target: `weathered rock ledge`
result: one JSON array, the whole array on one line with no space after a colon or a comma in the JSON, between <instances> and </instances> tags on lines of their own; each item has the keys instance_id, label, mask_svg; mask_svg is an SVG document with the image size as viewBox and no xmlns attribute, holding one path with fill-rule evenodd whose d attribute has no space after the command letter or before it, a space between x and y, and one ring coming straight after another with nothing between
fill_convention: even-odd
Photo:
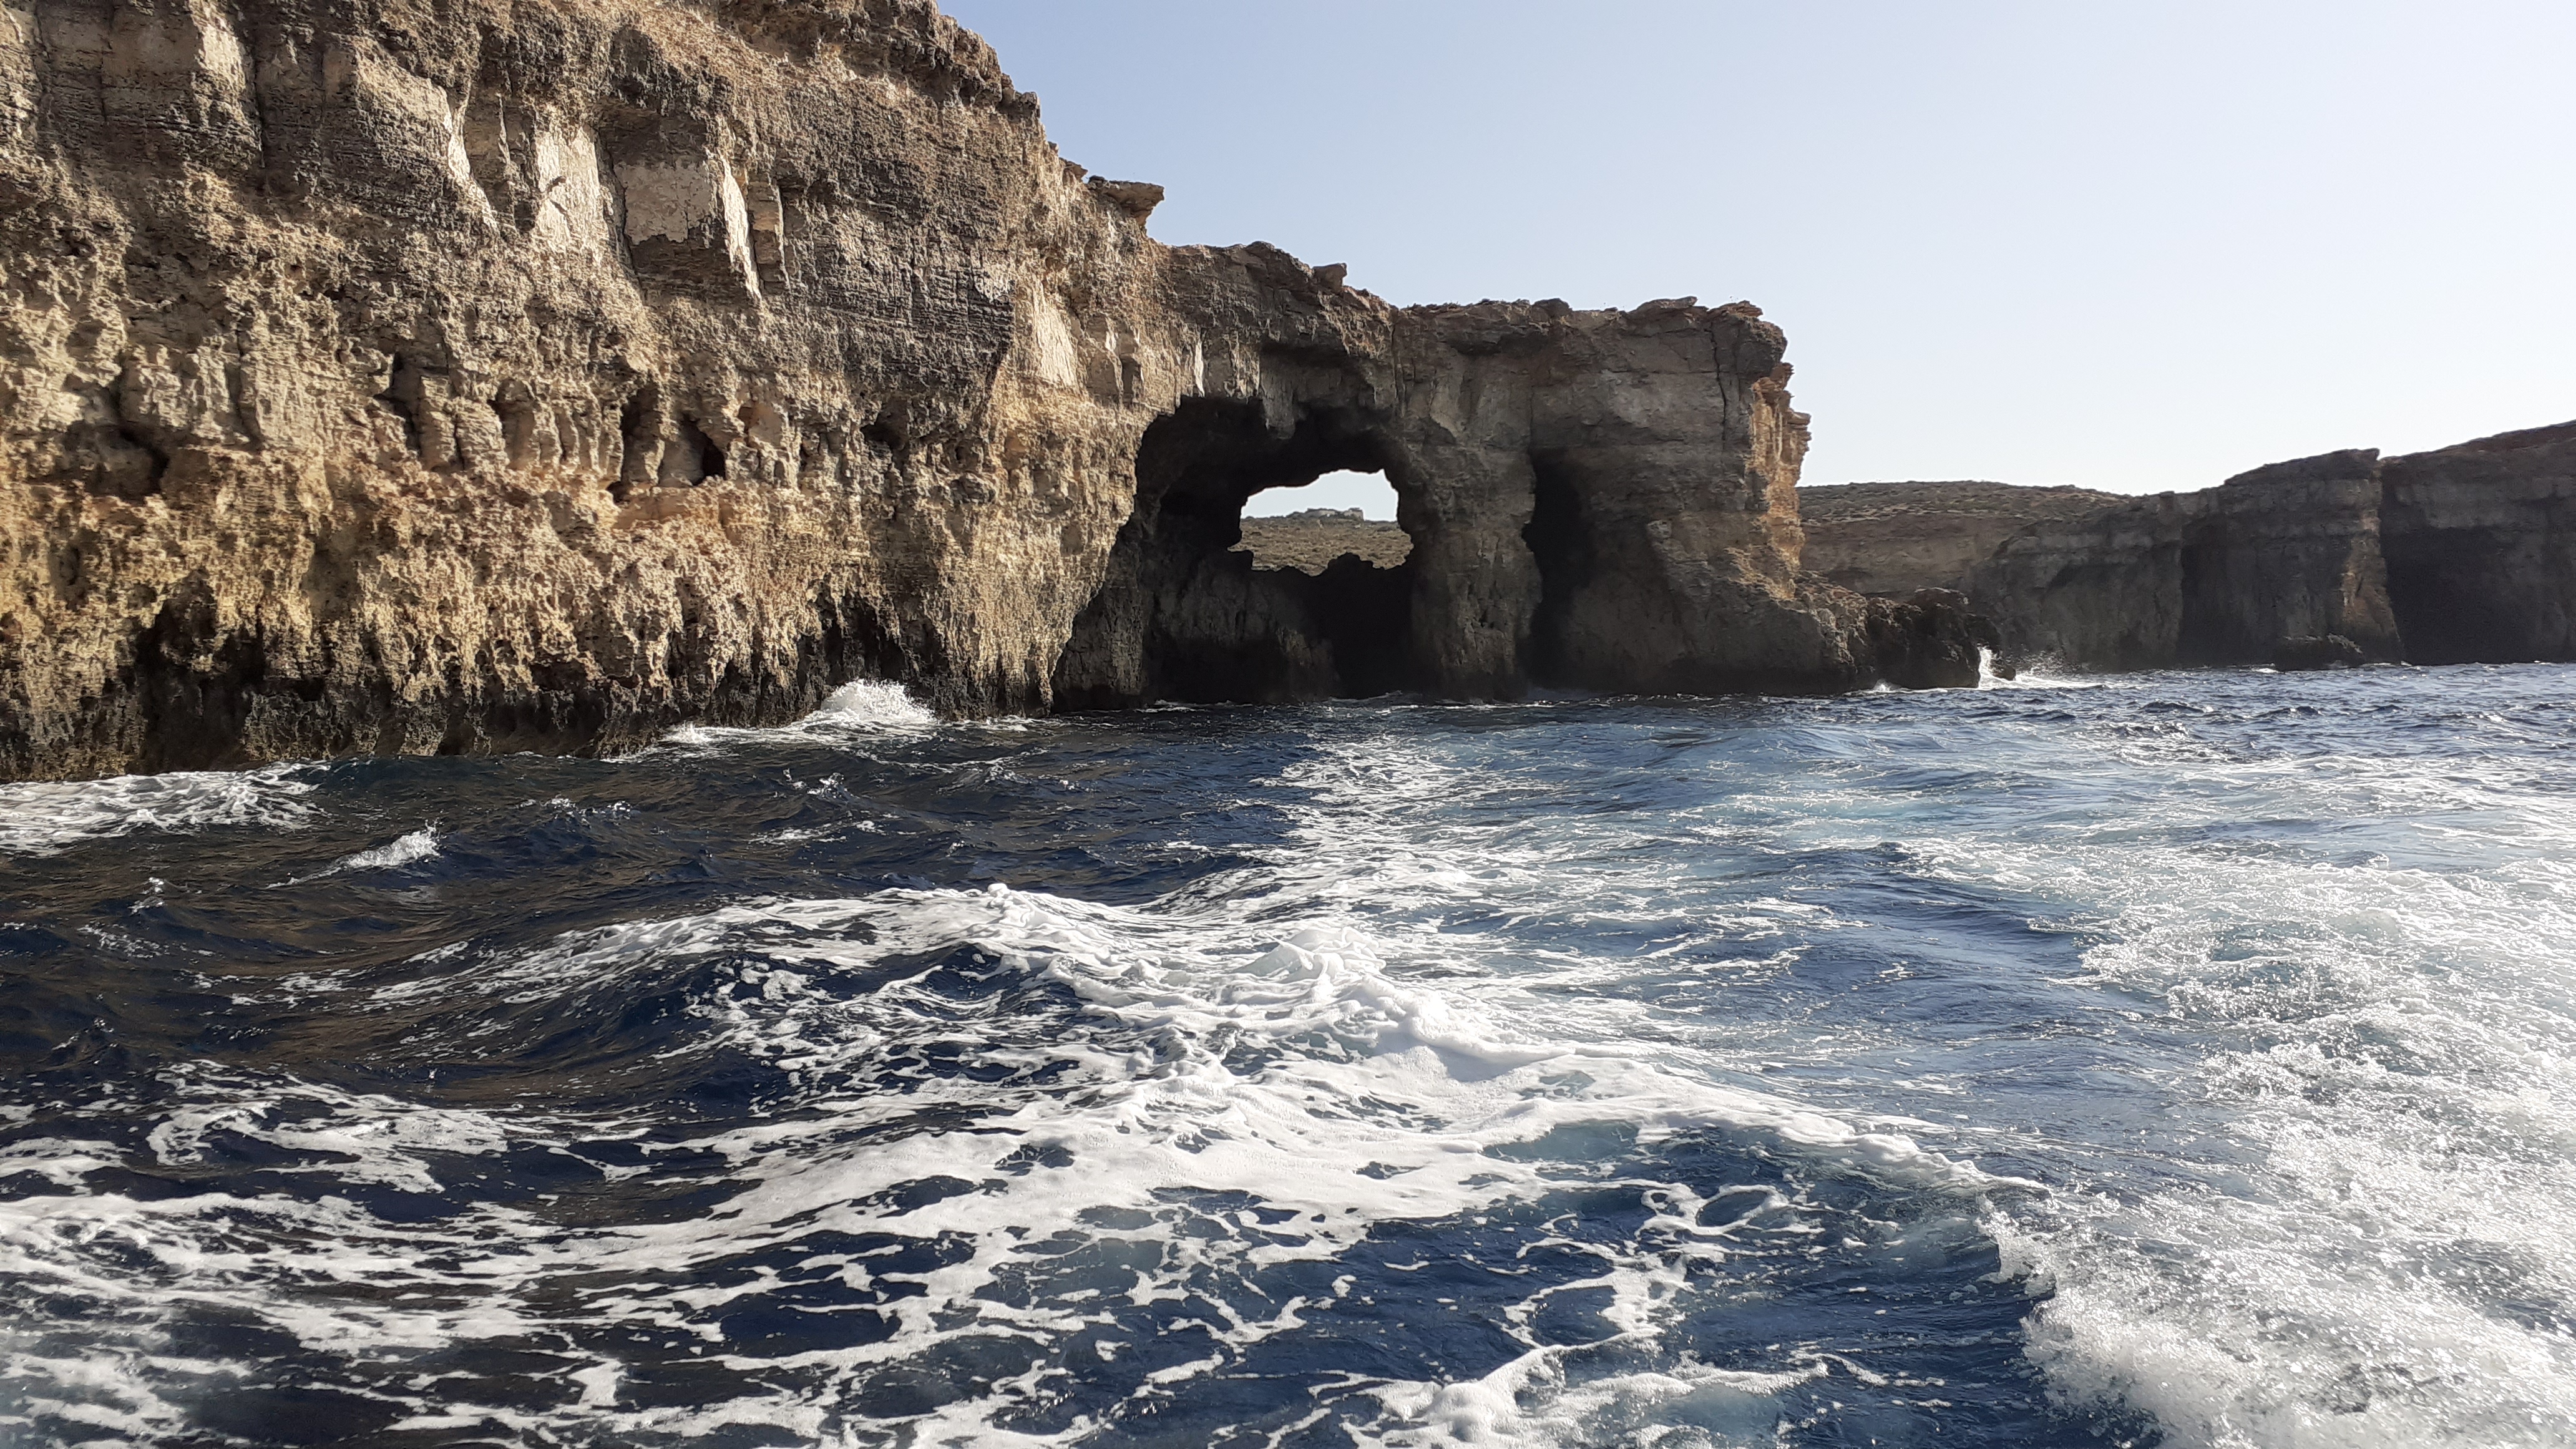
<instances>
[{"instance_id":1,"label":"weathered rock ledge","mask_svg":"<svg viewBox=\"0 0 2576 1449\"><path fill-rule=\"evenodd\" d=\"M1998 626L2008 663L2048 658L2075 669L2125 670L2200 665L2511 662L2576 659L2576 423L2506 434L2428 453L2385 459L2366 449L2260 467L2211 489L2138 498L1982 484L1879 484L1804 490L1810 567L1824 561L1838 580L1957 589Z\"/></svg>"},{"instance_id":2,"label":"weathered rock ledge","mask_svg":"<svg viewBox=\"0 0 2576 1449\"><path fill-rule=\"evenodd\" d=\"M1622 690L1831 689L1972 679L1977 630L1951 603L1874 601L1799 575L1794 489L1807 421L1790 406L1782 335L1752 308L1666 301L1619 313L1522 303L1400 310L1268 246L1166 249L1144 233L1159 188L1093 179L1060 158L987 47L921 0L388 0L0 0L0 778L67 776L356 753L623 749L689 720L752 725L793 718L853 677L897 679L947 713L1409 690L1508 697L1538 682ZM1231 551L1246 496L1344 466L1388 473L1413 550L1396 570L1343 569L1288 586Z\"/></svg>"}]
</instances>

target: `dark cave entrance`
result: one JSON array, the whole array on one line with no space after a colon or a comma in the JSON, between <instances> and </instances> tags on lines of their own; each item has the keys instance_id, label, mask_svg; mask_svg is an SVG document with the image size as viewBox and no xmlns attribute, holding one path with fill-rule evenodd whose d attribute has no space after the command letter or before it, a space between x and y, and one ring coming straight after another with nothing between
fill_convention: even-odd
<instances>
[{"instance_id":1,"label":"dark cave entrance","mask_svg":"<svg viewBox=\"0 0 2576 1449\"><path fill-rule=\"evenodd\" d=\"M1158 701L1271 703L1382 694L1410 687L1411 535L1404 560L1385 567L1358 556L1335 557L1317 573L1290 567L1260 567L1243 543L1247 502L1272 489L1297 489L1336 473L1385 474L1400 501L1405 487L1373 418L1358 408L1309 408L1284 434L1273 429L1259 402L1192 398L1148 428L1137 458L1137 506L1116 542L1104 584L1081 616L1055 675L1058 708L1120 708Z\"/></svg>"},{"instance_id":2,"label":"dark cave entrance","mask_svg":"<svg viewBox=\"0 0 2576 1449\"><path fill-rule=\"evenodd\" d=\"M1522 670L1533 683L1550 688L1581 688L1587 684L1577 649L1572 644L1574 601L1593 584L1603 568L1577 491L1559 460L1541 454L1532 456L1534 504L1530 523L1521 531L1540 578L1540 594L1522 653Z\"/></svg>"}]
</instances>

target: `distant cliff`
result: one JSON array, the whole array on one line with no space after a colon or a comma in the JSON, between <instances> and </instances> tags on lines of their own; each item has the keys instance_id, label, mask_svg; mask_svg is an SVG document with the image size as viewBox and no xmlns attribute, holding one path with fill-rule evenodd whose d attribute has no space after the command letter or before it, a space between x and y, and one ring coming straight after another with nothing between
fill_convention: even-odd
<instances>
[{"instance_id":1,"label":"distant cliff","mask_svg":"<svg viewBox=\"0 0 2576 1449\"><path fill-rule=\"evenodd\" d=\"M2128 498L1980 484L1888 484L1801 491L1810 563L1824 558L1845 578L1957 589L1998 626L2008 659L2053 658L2072 667L2117 670L2339 658L2437 663L2576 658L2576 423L2388 460L2362 449L2267 466L2203 491Z\"/></svg>"},{"instance_id":2,"label":"distant cliff","mask_svg":"<svg viewBox=\"0 0 2576 1449\"><path fill-rule=\"evenodd\" d=\"M2390 594L2403 630L2408 658L2427 663L2576 660L2576 422L2489 437L2446 449L2390 459L2383 465L2384 497L2381 516Z\"/></svg>"},{"instance_id":3,"label":"distant cliff","mask_svg":"<svg viewBox=\"0 0 2576 1449\"><path fill-rule=\"evenodd\" d=\"M2351 451L2257 469L2210 490L2120 501L2079 517L2037 522L2008 539L1971 570L1964 590L1995 618L2011 653L2116 669L2271 662L2285 640L2337 636L2352 639L2367 659L2394 660L2401 654L2379 549L2377 455Z\"/></svg>"},{"instance_id":4,"label":"distant cliff","mask_svg":"<svg viewBox=\"0 0 2576 1449\"><path fill-rule=\"evenodd\" d=\"M1244 517L1240 550L1251 555L1257 569L1289 568L1319 576L1345 554L1371 566L1392 571L1409 558L1412 541L1395 522L1367 519L1360 510L1311 509L1282 516Z\"/></svg>"},{"instance_id":5,"label":"distant cliff","mask_svg":"<svg viewBox=\"0 0 2576 1449\"><path fill-rule=\"evenodd\" d=\"M1959 589L1972 570L2005 540L2034 522L2079 518L2121 501L2120 496L2072 487L2026 487L1988 482L1887 482L1801 487L1797 496L1806 543L1802 568L1836 585L1869 595L1904 596L1924 588Z\"/></svg>"},{"instance_id":6,"label":"distant cliff","mask_svg":"<svg viewBox=\"0 0 2576 1449\"><path fill-rule=\"evenodd\" d=\"M1588 314L1550 303L1399 310L1269 246L1167 249L1145 234L1158 187L1093 179L1059 157L988 48L922 0L586 3L581 0L143 0L0 11L0 776L60 776L342 754L624 749L688 720L756 725L796 717L849 678L893 678L952 714L1189 699L1305 698L1388 687L1487 698L1550 682L1613 689L1832 689L1973 679L1973 627L1951 604L1877 601L1799 577L1794 487L1807 432L1786 391L1785 338L1753 308L1674 301ZM1245 497L1343 466L1385 471L1413 547L1401 567L1284 583L1232 550Z\"/></svg>"}]
</instances>

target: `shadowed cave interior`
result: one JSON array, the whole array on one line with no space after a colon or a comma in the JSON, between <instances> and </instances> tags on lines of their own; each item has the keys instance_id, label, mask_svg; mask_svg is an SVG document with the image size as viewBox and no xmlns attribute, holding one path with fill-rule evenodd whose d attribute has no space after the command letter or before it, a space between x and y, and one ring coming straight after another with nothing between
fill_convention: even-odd
<instances>
[{"instance_id":1,"label":"shadowed cave interior","mask_svg":"<svg viewBox=\"0 0 2576 1449\"><path fill-rule=\"evenodd\" d=\"M1272 703L1305 699L1370 696L1416 687L1409 646L1411 603L1426 518L1371 415L1354 408L1307 409L1284 435L1272 429L1258 403L1194 398L1150 427L1138 453L1136 509L1117 540L1103 586L1078 621L1055 680L1058 708L1117 708L1151 701ZM1398 495L1398 522L1414 540L1414 557L1391 569L1343 556L1319 575L1257 565L1240 550L1246 502L1267 489L1300 487L1337 471L1384 474Z\"/></svg>"},{"instance_id":2,"label":"shadowed cave interior","mask_svg":"<svg viewBox=\"0 0 2576 1449\"><path fill-rule=\"evenodd\" d=\"M1276 703L1405 692L1460 693L1430 658L1444 621L1422 613L1437 608L1522 609L1518 657L1504 673L1468 692L1510 698L1530 686L1601 688L1570 641L1586 636L1579 609L1618 573L1568 465L1541 452L1530 457L1535 509L1518 539L1529 550L1522 571L1476 547L1440 548L1442 519L1425 501L1379 415L1359 405L1308 405L1285 427L1275 426L1258 401L1190 399L1149 427L1138 452L1136 506L1116 541L1103 584L1079 618L1053 678L1057 709L1116 709L1155 702ZM1242 548L1247 501L1268 490L1297 488L1337 472L1382 475L1396 495L1396 522L1410 542L1410 554L1391 568L1345 553L1314 575L1289 567L1262 567ZM1497 598L1476 579L1431 574L1440 567L1519 574L1529 593Z\"/></svg>"},{"instance_id":3,"label":"shadowed cave interior","mask_svg":"<svg viewBox=\"0 0 2576 1449\"><path fill-rule=\"evenodd\" d=\"M1523 668L1532 678L1561 686L1581 680L1581 664L1564 643L1571 629L1571 601L1604 570L1580 498L1562 460L1543 453L1532 455L1533 512L1521 536L1529 547L1541 581L1540 599L1523 652Z\"/></svg>"}]
</instances>

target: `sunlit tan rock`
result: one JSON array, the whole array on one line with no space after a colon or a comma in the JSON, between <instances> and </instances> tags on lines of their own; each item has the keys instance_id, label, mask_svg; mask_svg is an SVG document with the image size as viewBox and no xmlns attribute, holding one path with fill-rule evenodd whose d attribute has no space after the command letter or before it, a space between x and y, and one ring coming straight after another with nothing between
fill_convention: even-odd
<instances>
[{"instance_id":1,"label":"sunlit tan rock","mask_svg":"<svg viewBox=\"0 0 2576 1449\"><path fill-rule=\"evenodd\" d=\"M0 776L61 776L366 752L599 751L636 746L687 720L758 725L798 716L851 677L893 678L953 715L1180 697L1299 698L1385 686L1484 698L1547 682L1606 689L1821 688L1961 681L1965 616L1865 600L1797 577L1793 488L1806 422L1789 405L1781 335L1751 309L1666 301L1620 314L1523 303L1402 311L1269 247L1167 249L1144 234L1159 187L1093 180L1058 156L985 45L919 0L774 0L726 6L477 0L347 7L312 0L100 2L0 9L0 758ZM1404 568L1282 601L1228 570L1243 495L1353 463L1389 473L1414 547Z\"/></svg>"}]
</instances>

